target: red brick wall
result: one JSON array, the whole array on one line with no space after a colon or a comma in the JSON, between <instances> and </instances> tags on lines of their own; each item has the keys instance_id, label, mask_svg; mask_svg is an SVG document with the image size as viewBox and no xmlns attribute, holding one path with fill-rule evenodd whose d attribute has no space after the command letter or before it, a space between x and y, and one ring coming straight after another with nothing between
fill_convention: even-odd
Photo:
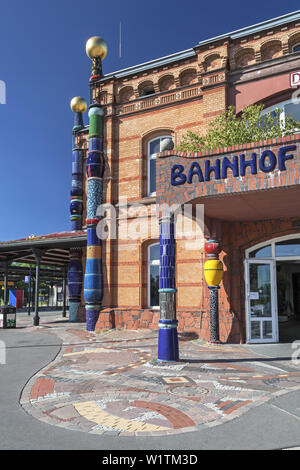
<instances>
[{"instance_id":1,"label":"red brick wall","mask_svg":"<svg viewBox=\"0 0 300 470\"><path fill-rule=\"evenodd\" d=\"M183 204L193 199L224 195L235 194L291 186L299 185L300 171L300 134L296 134L282 138L278 138L256 143L247 144L204 152L181 152L171 151L163 152L157 162L157 203L170 205L178 203ZM292 145L295 145L296 149L290 152L295 158L286 162L287 171L278 172L278 165L273 172L274 176L273 180L268 179L267 174L258 169L257 174L251 174L248 167L244 177L241 178L233 176L232 171L228 168L226 185L224 179L216 180L213 174L210 181L199 182L198 176L194 176L191 185L187 182L175 186L171 184L171 172L174 165L183 165L185 169L184 173L186 176L192 162L198 162L204 175L204 161L209 159L211 167L215 165L218 158L221 162L225 156L232 162L234 156L245 155L246 160L250 160L252 152L257 154L257 161L264 150L270 150L274 152L277 158L279 148Z\"/></svg>"}]
</instances>

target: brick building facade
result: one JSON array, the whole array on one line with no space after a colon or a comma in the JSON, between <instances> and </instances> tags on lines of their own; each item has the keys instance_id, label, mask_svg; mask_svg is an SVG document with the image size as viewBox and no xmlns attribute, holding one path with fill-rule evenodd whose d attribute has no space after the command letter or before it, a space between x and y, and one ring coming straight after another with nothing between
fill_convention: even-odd
<instances>
[{"instance_id":1,"label":"brick building facade","mask_svg":"<svg viewBox=\"0 0 300 470\"><path fill-rule=\"evenodd\" d=\"M117 230L116 239L107 239L103 245L104 289L103 308L96 327L97 331L114 327L135 328L157 328L159 313L156 294L157 258L155 244L159 243L159 227L155 217L158 204L166 202L204 204L204 224L192 238L176 240L177 319L179 332L192 332L205 339L209 337L209 313L207 288L203 275L203 238L216 237L221 240L222 250L221 257L225 271L220 297L220 340L227 342L255 341L255 335L251 335L250 313L252 306L246 307L245 289L247 249L276 238L300 235L299 196L300 186L299 135L280 141L254 143L245 147L217 150L205 155L183 155L173 150L160 154L161 143L165 137L173 138L175 149L188 129L203 135L207 131L208 123L230 105L234 105L238 113L247 105L261 103L270 110L272 106L283 104L285 112L300 120L299 106L292 103L291 73L300 71L300 13L296 12L202 42L191 49L107 75L98 81L93 91L95 99L102 105L105 113L104 139L106 162L104 181L104 201L116 208ZM259 157L264 150L272 150L278 164L272 170L253 174L247 169L244 176L234 177L229 169L226 177L218 180L213 173L209 182L193 178L192 184L171 185L172 166L180 164L186 167L193 162L201 164L208 158L213 166L226 155L232 163L234 157L255 152ZM275 333L278 314L276 305L276 316L272 324L258 319L253 328L260 332L259 340L279 340ZM284 160L286 170L280 170L278 152L281 147L292 146L293 159ZM126 220L134 225L139 235L136 240L120 236ZM88 139L88 127L84 127L76 136L79 147L84 149L87 159ZM300 254L296 248L294 286L298 281L296 263ZM267 258L266 265L276 269L276 259ZM152 226L151 234L141 232L151 222ZM86 199L85 195L83 221L86 217ZM272 309L277 301L272 293ZM276 290L276 281L270 286Z\"/></svg>"}]
</instances>

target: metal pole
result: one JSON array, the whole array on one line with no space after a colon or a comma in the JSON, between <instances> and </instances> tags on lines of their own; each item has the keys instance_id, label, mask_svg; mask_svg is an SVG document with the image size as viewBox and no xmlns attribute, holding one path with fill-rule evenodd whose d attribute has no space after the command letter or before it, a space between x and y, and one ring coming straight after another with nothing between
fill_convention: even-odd
<instances>
[{"instance_id":1,"label":"metal pole","mask_svg":"<svg viewBox=\"0 0 300 470\"><path fill-rule=\"evenodd\" d=\"M40 276L40 262L42 257L46 250L44 250L32 249L34 255L35 255L36 262L36 266L35 287L35 314L33 324L35 326L39 326L39 319L40 321L39 312L39 296Z\"/></svg>"},{"instance_id":2,"label":"metal pole","mask_svg":"<svg viewBox=\"0 0 300 470\"><path fill-rule=\"evenodd\" d=\"M52 282L50 282L50 286L48 287L50 287L49 300L49 307L53 307L53 295Z\"/></svg>"},{"instance_id":3,"label":"metal pole","mask_svg":"<svg viewBox=\"0 0 300 470\"><path fill-rule=\"evenodd\" d=\"M4 268L5 269L4 274L4 305L7 305L8 303L8 261L5 261Z\"/></svg>"},{"instance_id":4,"label":"metal pole","mask_svg":"<svg viewBox=\"0 0 300 470\"><path fill-rule=\"evenodd\" d=\"M34 326L39 326L39 319L40 321L39 312L39 284L40 278L39 280L40 268L40 259L38 256L36 259L36 270L35 289L35 307Z\"/></svg>"},{"instance_id":5,"label":"metal pole","mask_svg":"<svg viewBox=\"0 0 300 470\"><path fill-rule=\"evenodd\" d=\"M63 306L62 317L66 318L66 267L64 267L63 282Z\"/></svg>"},{"instance_id":6,"label":"metal pole","mask_svg":"<svg viewBox=\"0 0 300 470\"><path fill-rule=\"evenodd\" d=\"M30 265L29 274L29 281L28 298L28 316L30 316L31 312L31 267Z\"/></svg>"}]
</instances>

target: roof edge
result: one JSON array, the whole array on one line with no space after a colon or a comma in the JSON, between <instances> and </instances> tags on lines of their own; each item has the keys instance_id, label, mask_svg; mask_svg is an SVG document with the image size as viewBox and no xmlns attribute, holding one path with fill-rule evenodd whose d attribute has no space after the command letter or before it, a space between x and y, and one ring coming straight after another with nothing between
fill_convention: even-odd
<instances>
[{"instance_id":1,"label":"roof edge","mask_svg":"<svg viewBox=\"0 0 300 470\"><path fill-rule=\"evenodd\" d=\"M299 10L274 18L227 33L205 40L201 41L191 48L159 58L155 59L133 66L110 73L105 75L99 80L100 82L108 80L112 78L121 78L148 70L152 68L163 66L170 63L196 56L195 48L224 39L237 39L264 30L294 21L300 19L300 10Z\"/></svg>"}]
</instances>

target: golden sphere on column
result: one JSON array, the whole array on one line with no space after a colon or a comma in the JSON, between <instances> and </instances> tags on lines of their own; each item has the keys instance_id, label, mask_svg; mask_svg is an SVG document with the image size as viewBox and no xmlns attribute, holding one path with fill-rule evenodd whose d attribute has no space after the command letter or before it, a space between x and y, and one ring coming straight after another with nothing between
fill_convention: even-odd
<instances>
[{"instance_id":1,"label":"golden sphere on column","mask_svg":"<svg viewBox=\"0 0 300 470\"><path fill-rule=\"evenodd\" d=\"M79 112L84 113L87 109L87 104L85 99L79 96L77 96L73 98L70 103L71 110L74 112Z\"/></svg>"},{"instance_id":2,"label":"golden sphere on column","mask_svg":"<svg viewBox=\"0 0 300 470\"><path fill-rule=\"evenodd\" d=\"M89 38L87 42L86 43L86 52L88 56L90 59L99 58L102 60L106 58L107 52L107 44L104 40L104 39L98 36L94 36L90 38Z\"/></svg>"}]
</instances>

